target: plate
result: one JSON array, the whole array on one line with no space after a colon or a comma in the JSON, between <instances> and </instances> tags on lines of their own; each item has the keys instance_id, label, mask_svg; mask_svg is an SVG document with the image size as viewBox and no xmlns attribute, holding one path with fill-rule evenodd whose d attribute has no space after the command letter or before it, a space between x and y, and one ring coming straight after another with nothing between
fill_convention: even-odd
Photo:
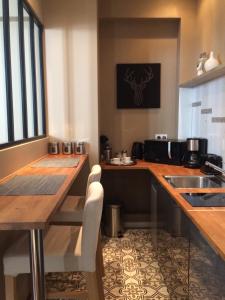
<instances>
[{"instance_id":1,"label":"plate","mask_svg":"<svg viewBox=\"0 0 225 300\"><path fill-rule=\"evenodd\" d=\"M129 163L119 162L121 163L117 163L110 161L112 162L107 162L107 165L120 166L129 166L136 165L136 162L134 161L130 161Z\"/></svg>"}]
</instances>

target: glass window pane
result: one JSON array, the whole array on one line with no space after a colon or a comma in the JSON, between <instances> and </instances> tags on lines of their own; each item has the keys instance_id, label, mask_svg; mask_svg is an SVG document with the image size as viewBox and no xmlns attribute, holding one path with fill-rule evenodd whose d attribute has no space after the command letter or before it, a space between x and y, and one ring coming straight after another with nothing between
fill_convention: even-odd
<instances>
[{"instance_id":1,"label":"glass window pane","mask_svg":"<svg viewBox=\"0 0 225 300\"><path fill-rule=\"evenodd\" d=\"M31 57L31 53L30 32L30 18L28 14L25 9L23 10L24 16L24 37L25 57L25 62L26 82L27 102L28 125L28 137L34 137L34 116L33 103L32 82L32 78Z\"/></svg>"},{"instance_id":2,"label":"glass window pane","mask_svg":"<svg viewBox=\"0 0 225 300\"><path fill-rule=\"evenodd\" d=\"M2 4L2 0L0 0L0 144L8 142L8 133L7 116L6 95L6 85L5 70L4 49L3 25L3 17Z\"/></svg>"},{"instance_id":3,"label":"glass window pane","mask_svg":"<svg viewBox=\"0 0 225 300\"><path fill-rule=\"evenodd\" d=\"M41 71L40 48L40 39L39 41L40 34L40 30L36 24L34 24L34 28L35 48L35 54L36 74L36 78L37 98L37 102L38 122L38 135L42 135L44 133L43 128L43 115L42 98Z\"/></svg>"},{"instance_id":4,"label":"glass window pane","mask_svg":"<svg viewBox=\"0 0 225 300\"><path fill-rule=\"evenodd\" d=\"M13 105L14 119L14 137L15 141L23 139L23 119L22 104L21 81L20 57L19 40L19 32L18 9L18 0L10 0L9 3L10 30L10 42L11 62L12 84Z\"/></svg>"}]
</instances>

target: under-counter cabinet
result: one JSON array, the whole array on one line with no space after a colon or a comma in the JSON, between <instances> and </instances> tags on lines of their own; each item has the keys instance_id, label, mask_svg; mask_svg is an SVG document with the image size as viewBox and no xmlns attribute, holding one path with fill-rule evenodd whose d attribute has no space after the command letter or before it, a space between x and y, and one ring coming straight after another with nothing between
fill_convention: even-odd
<instances>
[{"instance_id":1,"label":"under-counter cabinet","mask_svg":"<svg viewBox=\"0 0 225 300\"><path fill-rule=\"evenodd\" d=\"M189 272L189 293L190 299L207 300L221 300L225 299L225 262L214 250L208 243L204 238L197 228L190 222L189 228L190 234L190 241L189 264L190 267Z\"/></svg>"},{"instance_id":2,"label":"under-counter cabinet","mask_svg":"<svg viewBox=\"0 0 225 300\"><path fill-rule=\"evenodd\" d=\"M182 299L188 299L188 276L189 254L188 222L185 215L184 215L179 207L168 193L159 183L154 177L152 177L151 184L151 200L152 206L151 223L155 223L157 225L152 228L152 238L153 246L156 252L157 258L161 273L162 273L168 289L171 299L173 299L173 294L177 287L179 287L179 293Z\"/></svg>"},{"instance_id":3,"label":"under-counter cabinet","mask_svg":"<svg viewBox=\"0 0 225 300\"><path fill-rule=\"evenodd\" d=\"M209 244L189 218L185 215L175 201L163 187L154 178L151 183L151 188L152 200L154 204L154 211L158 213L157 203L161 208L160 210L162 214L159 222L157 228L153 230L153 242L162 274L165 274L165 279L171 297L176 281L183 289L183 294L186 299L195 300L221 300L225 299L225 262ZM170 260L171 266L164 265L165 257ZM153 216L154 220L158 220L158 216ZM164 209L162 212L162 202ZM167 271L170 267L170 272ZM170 278L167 277L170 273Z\"/></svg>"},{"instance_id":4,"label":"under-counter cabinet","mask_svg":"<svg viewBox=\"0 0 225 300\"><path fill-rule=\"evenodd\" d=\"M188 216L188 211L183 211L174 198L161 183L161 174L174 174L179 170L182 175L186 170L181 170L176 167L161 166L140 162L136 167L140 169L127 169L124 173L124 169L116 169L106 168L107 172L103 172L103 181L106 186L106 198L109 200L117 199L121 201L128 213L133 213L137 217L139 212L146 213L149 223L148 229L152 232L149 236L151 240L153 253L157 259L157 263L160 270L160 275L166 286L171 299L178 299L174 291L178 291L181 296L179 299L202 300L225 300L225 263L222 257L217 254L213 247L207 241ZM219 222L223 222L224 211L216 212L212 209L209 225L216 226L217 230L224 230L224 225L219 226ZM198 216L198 209L195 215L192 211L190 214L199 226L204 228L209 235L213 235L214 230L206 227L204 221L206 217L199 221L200 216L205 213L203 209ZM187 174L198 175L197 171L187 170ZM217 234L213 240L219 241L219 236L224 236ZM215 222L216 215L220 217L219 221ZM221 247L221 243L219 243L219 250Z\"/></svg>"},{"instance_id":5,"label":"under-counter cabinet","mask_svg":"<svg viewBox=\"0 0 225 300\"><path fill-rule=\"evenodd\" d=\"M101 183L103 184L104 190L104 208L108 204L121 204L121 213L123 217L123 222L125 223L125 227L148 227L150 220L151 205L150 184L151 178L150 174L148 170L144 170L119 169L106 170L103 168Z\"/></svg>"}]
</instances>

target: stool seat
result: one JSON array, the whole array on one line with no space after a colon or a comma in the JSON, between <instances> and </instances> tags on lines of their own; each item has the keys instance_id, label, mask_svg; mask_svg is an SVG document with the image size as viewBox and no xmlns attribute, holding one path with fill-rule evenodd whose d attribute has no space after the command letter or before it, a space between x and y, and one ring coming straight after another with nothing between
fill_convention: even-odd
<instances>
[{"instance_id":1,"label":"stool seat","mask_svg":"<svg viewBox=\"0 0 225 300\"><path fill-rule=\"evenodd\" d=\"M45 269L46 272L58 272L81 271L87 271L82 269L81 258L81 247L82 231L82 227L68 226L51 226L47 232L44 238ZM4 271L6 275L11 276L16 276L20 274L25 274L30 272L28 238L28 236L23 236L19 241L15 243L9 248L4 257Z\"/></svg>"},{"instance_id":2,"label":"stool seat","mask_svg":"<svg viewBox=\"0 0 225 300\"><path fill-rule=\"evenodd\" d=\"M87 196L83 210L82 217L82 226L50 226L44 235L44 256L45 272L61 272L80 271L85 272L87 281L87 292L89 300L103 300L104 298L101 273L97 255L98 251L98 245L100 224L103 204L103 190L102 185L98 182L94 182L90 184L87 192ZM4 271L5 276L10 276L15 278L20 274L30 273L30 265L28 236L26 234L13 244L11 246L6 252L3 257ZM48 297L64 298L60 296L63 292L53 294L49 293ZM71 297L76 295L76 291L69 293Z\"/></svg>"},{"instance_id":3,"label":"stool seat","mask_svg":"<svg viewBox=\"0 0 225 300\"><path fill-rule=\"evenodd\" d=\"M86 189L86 195L82 196L67 196L65 199L63 204L55 214L52 219L50 224L65 225L76 225L76 223L80 223L82 222L82 218L83 210L85 203L87 195L88 189L91 183L96 182L100 182L102 169L101 171L101 165L94 165L92 168L90 173L88 177Z\"/></svg>"},{"instance_id":4,"label":"stool seat","mask_svg":"<svg viewBox=\"0 0 225 300\"><path fill-rule=\"evenodd\" d=\"M53 220L55 224L60 224L61 222L70 223L78 222L82 222L82 216L86 197L84 196L67 196L64 201L63 204L55 215Z\"/></svg>"}]
</instances>

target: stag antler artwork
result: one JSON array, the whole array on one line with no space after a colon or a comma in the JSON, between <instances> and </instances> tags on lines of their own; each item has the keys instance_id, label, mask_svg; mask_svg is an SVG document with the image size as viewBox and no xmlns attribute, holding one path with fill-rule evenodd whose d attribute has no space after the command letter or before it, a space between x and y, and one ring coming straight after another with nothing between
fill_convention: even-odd
<instances>
[{"instance_id":1,"label":"stag antler artwork","mask_svg":"<svg viewBox=\"0 0 225 300\"><path fill-rule=\"evenodd\" d=\"M143 92L146 87L146 84L151 81L154 76L151 67L147 67L149 68L145 68L143 77L141 77L140 82L137 82L134 71L130 70L130 68L127 69L124 76L124 81L128 83L130 86L130 87L134 92L134 102L136 106L140 106L143 102Z\"/></svg>"}]
</instances>

